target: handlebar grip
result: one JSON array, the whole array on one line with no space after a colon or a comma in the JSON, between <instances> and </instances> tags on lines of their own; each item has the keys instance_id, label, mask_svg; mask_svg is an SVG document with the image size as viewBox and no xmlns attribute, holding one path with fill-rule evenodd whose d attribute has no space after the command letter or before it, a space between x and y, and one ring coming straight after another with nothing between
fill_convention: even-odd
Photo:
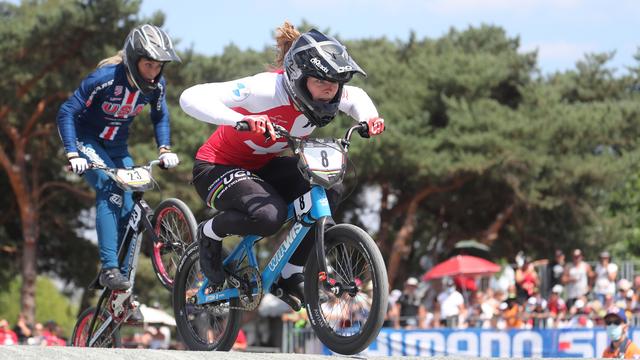
<instances>
[{"instance_id":1,"label":"handlebar grip","mask_svg":"<svg viewBox=\"0 0 640 360\"><path fill-rule=\"evenodd\" d=\"M361 121L358 126L357 130L359 134L362 138L368 138L370 137L369 132L369 127L367 122L365 121Z\"/></svg>"},{"instance_id":2,"label":"handlebar grip","mask_svg":"<svg viewBox=\"0 0 640 360\"><path fill-rule=\"evenodd\" d=\"M250 128L249 124L245 121L238 121L234 126L234 128L238 131L249 131L250 129Z\"/></svg>"}]
</instances>

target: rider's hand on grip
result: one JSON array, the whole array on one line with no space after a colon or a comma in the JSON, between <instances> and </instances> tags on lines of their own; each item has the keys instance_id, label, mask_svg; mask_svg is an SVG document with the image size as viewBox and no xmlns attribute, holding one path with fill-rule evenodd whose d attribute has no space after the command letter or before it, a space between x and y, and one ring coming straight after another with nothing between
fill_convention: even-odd
<instances>
[{"instance_id":1,"label":"rider's hand on grip","mask_svg":"<svg viewBox=\"0 0 640 360\"><path fill-rule=\"evenodd\" d=\"M169 169L175 167L179 164L179 160L178 155L172 152L164 152L159 155L159 159L161 163L161 167L164 169Z\"/></svg>"},{"instance_id":2,"label":"rider's hand on grip","mask_svg":"<svg viewBox=\"0 0 640 360\"><path fill-rule=\"evenodd\" d=\"M68 156L69 168L70 170L79 175L83 174L89 167L89 165L86 159L79 156L70 156L69 158Z\"/></svg>"},{"instance_id":3,"label":"rider's hand on grip","mask_svg":"<svg viewBox=\"0 0 640 360\"><path fill-rule=\"evenodd\" d=\"M368 128L368 132L370 136L378 135L382 133L385 129L384 119L378 117L376 118L372 118L367 121Z\"/></svg>"},{"instance_id":4,"label":"rider's hand on grip","mask_svg":"<svg viewBox=\"0 0 640 360\"><path fill-rule=\"evenodd\" d=\"M249 127L249 131L257 133L262 134L274 141L276 140L276 135L274 130L273 125L267 115L246 115L241 121L236 124L236 129L241 131L246 129L246 127L242 128L242 123L246 123Z\"/></svg>"}]
</instances>

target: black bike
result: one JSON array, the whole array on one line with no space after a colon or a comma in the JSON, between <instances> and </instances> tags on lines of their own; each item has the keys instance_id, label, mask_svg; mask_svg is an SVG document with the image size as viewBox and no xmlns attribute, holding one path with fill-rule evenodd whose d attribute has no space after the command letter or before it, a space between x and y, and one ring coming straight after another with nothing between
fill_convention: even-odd
<instances>
[{"instance_id":1,"label":"black bike","mask_svg":"<svg viewBox=\"0 0 640 360\"><path fill-rule=\"evenodd\" d=\"M114 181L123 190L132 191L134 204L118 255L118 261L122 269L126 269L126 275L131 284L131 288L126 290L112 290L102 287L96 277L88 289L102 289L97 305L82 312L75 325L71 339L71 346L106 347L121 347L119 330L139 305L132 297L132 292L142 240L142 235L145 231L152 244L151 259L155 274L165 288L171 291L176 273L178 263L187 246L193 242L196 237L197 225L194 217L187 205L178 199L172 198L162 201L154 211L143 199L144 192L153 188L155 182L152 176L152 166L160 164L160 160L155 160L146 165L126 169L102 167L93 164L90 168L102 171Z\"/></svg>"}]
</instances>

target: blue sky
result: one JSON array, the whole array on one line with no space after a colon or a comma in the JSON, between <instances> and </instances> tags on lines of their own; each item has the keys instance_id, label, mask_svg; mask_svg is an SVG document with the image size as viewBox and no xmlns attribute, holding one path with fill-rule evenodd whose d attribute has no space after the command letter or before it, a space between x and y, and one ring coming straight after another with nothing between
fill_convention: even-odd
<instances>
[{"instance_id":1,"label":"blue sky","mask_svg":"<svg viewBox=\"0 0 640 360\"><path fill-rule=\"evenodd\" d=\"M522 51L538 50L538 64L544 73L573 68L585 53L617 51L610 67L618 68L617 74L626 73L625 66L635 65L634 55L640 45L640 1L632 0L599 1L593 0L321 0L284 0L280 1L256 0L221 1L187 0L144 0L141 13L147 16L158 10L166 14L165 27L172 37L181 39L179 50L193 46L197 52L210 55L222 53L224 47L232 43L241 48L261 50L266 46L273 46L273 31L287 19L296 25L305 20L323 29L327 28L345 39L379 38L407 40L412 29L420 37L438 38L447 32L452 26L460 30L485 23L504 27L510 37L520 36Z\"/></svg>"}]
</instances>

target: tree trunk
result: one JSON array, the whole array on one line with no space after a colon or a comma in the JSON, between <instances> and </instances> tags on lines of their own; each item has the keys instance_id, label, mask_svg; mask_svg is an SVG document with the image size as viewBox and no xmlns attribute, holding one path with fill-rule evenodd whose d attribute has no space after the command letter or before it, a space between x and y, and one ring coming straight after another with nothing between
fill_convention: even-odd
<instances>
[{"instance_id":1,"label":"tree trunk","mask_svg":"<svg viewBox=\"0 0 640 360\"><path fill-rule=\"evenodd\" d=\"M416 222L416 216L419 206L430 194L443 192L458 188L468 179L465 177L460 177L454 179L450 185L444 187L428 186L419 191L409 200L408 204L399 204L396 206L407 206L404 222L396 236L389 256L389 260L387 265L389 284L393 284L396 278L402 260L411 250L411 246L410 241L415 230Z\"/></svg>"},{"instance_id":2,"label":"tree trunk","mask_svg":"<svg viewBox=\"0 0 640 360\"><path fill-rule=\"evenodd\" d=\"M498 237L499 232L505 224L511 217L515 208L515 203L512 203L503 210L496 215L496 219L494 221L487 229L481 237L480 242L486 245L491 246L495 241Z\"/></svg>"},{"instance_id":3,"label":"tree trunk","mask_svg":"<svg viewBox=\"0 0 640 360\"><path fill-rule=\"evenodd\" d=\"M31 191L26 180L24 161L18 161L17 163L5 168L14 192L19 209L23 238L22 261L21 267L22 271L21 304L21 309L27 322L34 323L35 317L35 290L37 275L37 266L36 259L37 242L39 235L39 215L37 199ZM15 149L18 154L23 153L22 149Z\"/></svg>"}]
</instances>

